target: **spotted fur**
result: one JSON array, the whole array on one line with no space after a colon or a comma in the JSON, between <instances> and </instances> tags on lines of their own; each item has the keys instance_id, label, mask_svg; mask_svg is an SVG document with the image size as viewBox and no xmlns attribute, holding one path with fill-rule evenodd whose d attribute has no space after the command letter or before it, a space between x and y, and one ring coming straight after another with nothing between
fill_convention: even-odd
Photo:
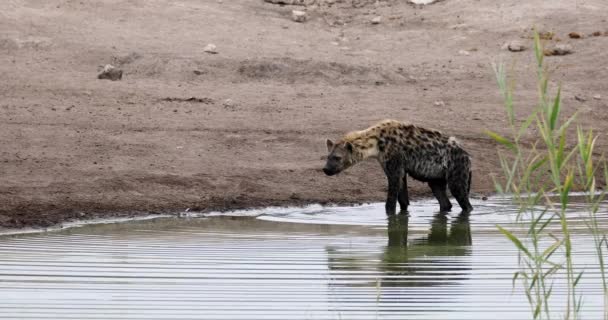
<instances>
[{"instance_id":1,"label":"spotted fur","mask_svg":"<svg viewBox=\"0 0 608 320\"><path fill-rule=\"evenodd\" d=\"M434 195L438 199L441 211L450 211L452 206L447 195L448 187L464 212L470 212L472 207L469 201L469 197L471 178L471 163L469 154L463 149L455 138L446 136L440 132L393 120L385 120L364 130L351 132L335 143L327 139L327 145L329 154L326 165L323 170L327 175L334 175L368 158L376 158L383 168L388 179L389 187L386 204L386 212L390 215L395 213L397 200L402 211L406 211L409 204L407 189L407 175L417 180L427 182Z\"/></svg>"}]
</instances>

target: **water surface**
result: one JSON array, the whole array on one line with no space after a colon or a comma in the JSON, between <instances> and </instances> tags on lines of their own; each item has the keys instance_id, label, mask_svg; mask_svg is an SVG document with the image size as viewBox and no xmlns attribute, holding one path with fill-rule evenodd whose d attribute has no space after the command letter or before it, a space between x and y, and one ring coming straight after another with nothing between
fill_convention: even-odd
<instances>
[{"instance_id":1,"label":"water surface","mask_svg":"<svg viewBox=\"0 0 608 320\"><path fill-rule=\"evenodd\" d=\"M169 218L128 223L86 226L53 233L0 237L0 318L11 319L494 319L530 319L529 307L520 289L512 290L513 272L517 270L517 252L511 243L496 231L496 223L517 230L513 222L516 212L507 199L474 202L476 210L469 216L437 214L435 201L413 202L409 215L386 219L382 204L329 208L318 206L295 209L273 209L217 214L193 218ZM601 287L590 238L580 221L573 224L576 261L586 272L580 288L585 294L584 319L600 319L602 310ZM556 304L565 301L566 288L558 281L553 288ZM601 226L608 227L607 221L602 214Z\"/></svg>"}]
</instances>

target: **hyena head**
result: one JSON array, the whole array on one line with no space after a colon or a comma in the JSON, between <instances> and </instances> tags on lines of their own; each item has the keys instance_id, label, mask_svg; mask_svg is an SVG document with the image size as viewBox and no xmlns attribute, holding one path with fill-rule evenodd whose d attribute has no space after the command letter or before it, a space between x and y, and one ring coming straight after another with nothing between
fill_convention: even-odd
<instances>
[{"instance_id":1,"label":"hyena head","mask_svg":"<svg viewBox=\"0 0 608 320\"><path fill-rule=\"evenodd\" d=\"M328 139L326 140L327 145L328 155L326 164L322 171L327 175L331 176L339 173L350 167L354 164L353 150L354 148L351 142L341 142L335 143Z\"/></svg>"}]
</instances>

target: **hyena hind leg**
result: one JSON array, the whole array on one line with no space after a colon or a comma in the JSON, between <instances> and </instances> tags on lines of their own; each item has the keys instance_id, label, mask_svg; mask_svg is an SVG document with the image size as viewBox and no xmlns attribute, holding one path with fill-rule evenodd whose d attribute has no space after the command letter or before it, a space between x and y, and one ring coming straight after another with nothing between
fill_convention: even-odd
<instances>
[{"instance_id":1,"label":"hyena hind leg","mask_svg":"<svg viewBox=\"0 0 608 320\"><path fill-rule=\"evenodd\" d=\"M451 211L452 205L447 194L447 181L443 179L436 180L432 180L427 183L431 189L433 194L438 201L440 206L440 212L447 212Z\"/></svg>"},{"instance_id":2,"label":"hyena hind leg","mask_svg":"<svg viewBox=\"0 0 608 320\"><path fill-rule=\"evenodd\" d=\"M450 191L462 209L463 213L467 213L472 212L473 208L469 201L469 180L470 176L468 171L458 170L454 172L450 172L448 176L448 184Z\"/></svg>"}]
</instances>

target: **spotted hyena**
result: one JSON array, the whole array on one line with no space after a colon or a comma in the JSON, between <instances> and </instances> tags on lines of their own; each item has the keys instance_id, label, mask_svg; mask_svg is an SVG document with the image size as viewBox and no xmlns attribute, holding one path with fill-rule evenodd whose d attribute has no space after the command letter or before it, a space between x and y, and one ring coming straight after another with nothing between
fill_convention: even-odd
<instances>
[{"instance_id":1,"label":"spotted hyena","mask_svg":"<svg viewBox=\"0 0 608 320\"><path fill-rule=\"evenodd\" d=\"M327 148L329 153L326 164L323 170L325 174L332 176L368 158L377 158L383 169L388 179L388 193L386 203L386 212L389 216L395 213L397 200L402 211L406 211L409 204L406 175L408 175L417 180L427 182L440 205L440 210L446 212L451 210L452 206L446 192L447 186L458 202L463 211L468 213L473 209L468 198L470 189L471 177L471 163L469 154L462 148L454 137L445 136L440 132L392 120L385 120L375 125L362 131L357 131L346 134L343 138L335 143L328 139Z\"/></svg>"}]
</instances>

